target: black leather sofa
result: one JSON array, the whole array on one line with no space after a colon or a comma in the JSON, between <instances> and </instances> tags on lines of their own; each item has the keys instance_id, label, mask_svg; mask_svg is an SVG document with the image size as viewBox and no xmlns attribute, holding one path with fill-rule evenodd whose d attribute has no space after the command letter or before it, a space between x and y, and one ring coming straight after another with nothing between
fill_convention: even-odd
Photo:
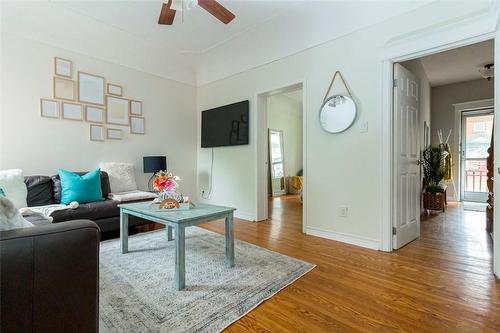
<instances>
[{"instance_id":1,"label":"black leather sofa","mask_svg":"<svg viewBox=\"0 0 500 333\"><path fill-rule=\"evenodd\" d=\"M45 224L27 228L0 231L0 332L49 332L53 333L80 332L91 333L98 332L99 278L99 250L100 232L98 226L93 222L86 219L54 224Z\"/></svg>"},{"instance_id":2,"label":"black leather sofa","mask_svg":"<svg viewBox=\"0 0 500 333\"><path fill-rule=\"evenodd\" d=\"M119 230L119 210L118 206L119 202L108 199L107 197L110 192L110 186L108 174L101 170L101 187L103 195L103 200L101 201L84 204L80 204L79 208L56 211L52 213L53 223L83 219L88 219L94 221L99 227L102 232ZM28 193L27 199L28 207L55 204L59 204L61 197L61 183L58 175L52 176L29 176L25 177ZM137 217L129 216L129 227L151 223L151 222ZM86 172L79 172L78 174L82 175Z\"/></svg>"}]
</instances>

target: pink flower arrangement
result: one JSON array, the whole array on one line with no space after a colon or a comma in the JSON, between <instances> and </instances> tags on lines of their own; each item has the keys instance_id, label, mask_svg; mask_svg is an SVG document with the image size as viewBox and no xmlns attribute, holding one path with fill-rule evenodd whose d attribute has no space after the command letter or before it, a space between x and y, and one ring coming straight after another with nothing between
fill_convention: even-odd
<instances>
[{"instance_id":1,"label":"pink flower arrangement","mask_svg":"<svg viewBox=\"0 0 500 333\"><path fill-rule=\"evenodd\" d=\"M167 171L160 171L155 174L155 177L153 181L153 186L154 190L159 192L168 191L176 191L179 186L177 182L181 179L177 176L172 175L172 173Z\"/></svg>"}]
</instances>

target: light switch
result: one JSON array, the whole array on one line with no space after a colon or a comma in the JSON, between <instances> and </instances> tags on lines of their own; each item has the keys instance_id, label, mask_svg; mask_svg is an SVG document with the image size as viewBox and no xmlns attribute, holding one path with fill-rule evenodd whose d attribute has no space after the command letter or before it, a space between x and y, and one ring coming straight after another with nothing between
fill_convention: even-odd
<instances>
[{"instance_id":1,"label":"light switch","mask_svg":"<svg viewBox=\"0 0 500 333\"><path fill-rule=\"evenodd\" d=\"M364 121L360 123L360 133L364 133L368 132L368 122L366 121Z\"/></svg>"}]
</instances>

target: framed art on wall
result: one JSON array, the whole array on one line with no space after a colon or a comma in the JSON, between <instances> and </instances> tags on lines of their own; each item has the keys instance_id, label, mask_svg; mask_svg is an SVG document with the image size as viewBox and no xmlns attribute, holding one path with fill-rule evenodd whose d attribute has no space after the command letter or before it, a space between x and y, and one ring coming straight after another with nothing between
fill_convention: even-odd
<instances>
[{"instance_id":1,"label":"framed art on wall","mask_svg":"<svg viewBox=\"0 0 500 333\"><path fill-rule=\"evenodd\" d=\"M122 130L120 129L116 129L108 128L107 131L107 137L108 139L117 140L121 140L122 138Z\"/></svg>"},{"instance_id":2,"label":"framed art on wall","mask_svg":"<svg viewBox=\"0 0 500 333\"><path fill-rule=\"evenodd\" d=\"M85 108L85 119L87 122L102 123L104 122L104 109L100 107L86 105Z\"/></svg>"},{"instance_id":3,"label":"framed art on wall","mask_svg":"<svg viewBox=\"0 0 500 333\"><path fill-rule=\"evenodd\" d=\"M121 96L122 96L122 87L118 85L109 83L107 85L107 93L112 95Z\"/></svg>"},{"instance_id":4,"label":"framed art on wall","mask_svg":"<svg viewBox=\"0 0 500 333\"><path fill-rule=\"evenodd\" d=\"M98 125L92 125L91 123L90 128L90 140L95 141L104 141L105 139L105 130L104 126Z\"/></svg>"},{"instance_id":5,"label":"framed art on wall","mask_svg":"<svg viewBox=\"0 0 500 333\"><path fill-rule=\"evenodd\" d=\"M42 117L53 118L59 118L59 102L55 101L56 100L45 99L41 98L43 99L40 99L40 113Z\"/></svg>"},{"instance_id":6,"label":"framed art on wall","mask_svg":"<svg viewBox=\"0 0 500 333\"><path fill-rule=\"evenodd\" d=\"M71 78L72 76L72 62L69 60L56 57L55 56L54 61L54 71L55 75Z\"/></svg>"},{"instance_id":7,"label":"framed art on wall","mask_svg":"<svg viewBox=\"0 0 500 333\"><path fill-rule=\"evenodd\" d=\"M130 132L134 134L145 134L145 119L142 117L138 117L132 116L130 117L131 125Z\"/></svg>"},{"instance_id":8,"label":"framed art on wall","mask_svg":"<svg viewBox=\"0 0 500 333\"><path fill-rule=\"evenodd\" d=\"M83 72L78 72L78 76L79 102L84 103L99 105L104 105L104 78L100 76L95 75Z\"/></svg>"},{"instance_id":9,"label":"framed art on wall","mask_svg":"<svg viewBox=\"0 0 500 333\"><path fill-rule=\"evenodd\" d=\"M75 82L72 80L57 77L53 77L53 88L54 98L57 99L61 99L65 100L74 101L75 99Z\"/></svg>"},{"instance_id":10,"label":"framed art on wall","mask_svg":"<svg viewBox=\"0 0 500 333\"><path fill-rule=\"evenodd\" d=\"M138 116L142 115L142 102L133 100L131 100L130 103L131 104L130 111L131 115L138 115Z\"/></svg>"},{"instance_id":11,"label":"framed art on wall","mask_svg":"<svg viewBox=\"0 0 500 333\"><path fill-rule=\"evenodd\" d=\"M82 105L73 103L62 102L62 117L63 119L74 120L82 121L83 119L83 114Z\"/></svg>"},{"instance_id":12,"label":"framed art on wall","mask_svg":"<svg viewBox=\"0 0 500 333\"><path fill-rule=\"evenodd\" d=\"M108 96L106 96L106 122L110 124L129 126L129 100L123 98Z\"/></svg>"}]
</instances>

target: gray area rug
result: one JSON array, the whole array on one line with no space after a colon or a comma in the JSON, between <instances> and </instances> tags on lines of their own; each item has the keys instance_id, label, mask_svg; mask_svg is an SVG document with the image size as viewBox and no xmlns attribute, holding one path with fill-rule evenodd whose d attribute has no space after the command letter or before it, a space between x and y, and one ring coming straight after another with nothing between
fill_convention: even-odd
<instances>
[{"instance_id":1,"label":"gray area rug","mask_svg":"<svg viewBox=\"0 0 500 333\"><path fill-rule=\"evenodd\" d=\"M314 265L241 241L235 240L235 268L226 269L224 265L224 236L196 227L186 228L186 290L176 291L173 286L175 243L166 241L166 231L162 230L135 235L129 238L129 254L121 255L119 239L102 242L100 252L100 333L117 332L218 332L240 318L261 303L312 269Z\"/></svg>"}]
</instances>

